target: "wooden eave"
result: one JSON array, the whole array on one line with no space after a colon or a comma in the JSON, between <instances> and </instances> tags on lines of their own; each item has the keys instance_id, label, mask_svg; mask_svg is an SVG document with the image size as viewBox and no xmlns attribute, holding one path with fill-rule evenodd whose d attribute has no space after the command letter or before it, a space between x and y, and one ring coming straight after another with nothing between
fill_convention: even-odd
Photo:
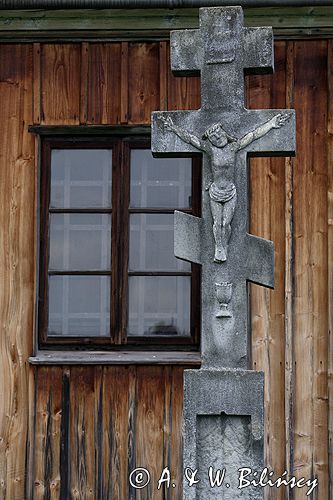
<instances>
[{"instance_id":1,"label":"wooden eave","mask_svg":"<svg viewBox=\"0 0 333 500\"><path fill-rule=\"evenodd\" d=\"M177 29L189 29L198 27L198 9L191 8L181 9L99 9L33 10L0 10L0 42L10 42L15 38L15 42L48 41L78 41L88 40L92 41L138 40L168 39L170 30ZM271 7L245 8L245 25L250 26L272 26L276 38L286 39L323 38L333 36L333 7Z\"/></svg>"}]
</instances>

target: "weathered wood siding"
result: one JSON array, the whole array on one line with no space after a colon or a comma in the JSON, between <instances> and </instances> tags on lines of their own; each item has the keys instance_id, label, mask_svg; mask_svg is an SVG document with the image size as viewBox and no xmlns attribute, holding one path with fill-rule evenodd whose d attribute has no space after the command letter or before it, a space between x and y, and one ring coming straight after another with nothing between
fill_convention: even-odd
<instances>
[{"instance_id":1,"label":"weathered wood siding","mask_svg":"<svg viewBox=\"0 0 333 500\"><path fill-rule=\"evenodd\" d=\"M33 420L34 396L32 371L28 363L28 356L31 354L34 310L34 259L35 187L34 138L27 132L27 127L32 118L32 47L24 45L5 45L0 48L0 100L1 104L0 133L1 140L0 155L0 181L1 191L0 214L0 274L1 278L0 297L0 316L1 320L0 343L0 499L24 499L29 476L27 472L29 457L33 444Z\"/></svg>"},{"instance_id":2,"label":"weathered wood siding","mask_svg":"<svg viewBox=\"0 0 333 500\"><path fill-rule=\"evenodd\" d=\"M153 109L186 109L199 107L200 82L198 78L175 78L170 74L168 48L166 42L134 43L109 43L27 44L0 46L0 274L1 278L0 393L0 500L60 499L133 500L181 499L182 470L181 458L182 380L183 368L174 366L60 367L30 367L27 360L32 351L34 323L36 164L34 137L28 133L28 124L148 124ZM333 449L332 329L333 325L333 174L332 111L333 73L332 40L276 42L276 73L272 76L255 76L248 79L247 99L250 107L295 107L297 114L297 158L250 159L251 216L250 225L252 233L275 240L276 287L273 292L251 285L252 339L252 366L266 372L266 464L280 475L285 469L298 476L318 476L320 485L312 497L319 500L332 499L333 485L329 462ZM128 472L138 466L150 468L153 480L149 488L135 491L128 483ZM268 490L267 499L306 499L304 488L288 493L281 488ZM170 467L176 487L157 491L156 481L164 466Z\"/></svg>"},{"instance_id":3,"label":"weathered wood siding","mask_svg":"<svg viewBox=\"0 0 333 500\"><path fill-rule=\"evenodd\" d=\"M330 404L332 413L332 400L328 399L329 312L333 306L328 301L329 293L328 276L333 264L328 258L328 233L329 225L328 202L329 197L328 186L332 164L328 160L328 103L332 97L329 93L328 70L330 45L325 41L276 43L276 74L271 78L254 77L250 79L248 96L251 107L295 107L297 119L297 155L295 159L252 159L251 164L251 230L256 234L272 239L275 245L275 291L269 291L252 285L252 347L254 367L265 371L266 421L266 464L279 475L288 469L298 477L317 477L320 485L312 498L321 499L332 498L332 483L328 482L329 454L328 417ZM284 490L268 491L267 498L286 499ZM306 498L304 489L294 489L288 498Z\"/></svg>"}]
</instances>

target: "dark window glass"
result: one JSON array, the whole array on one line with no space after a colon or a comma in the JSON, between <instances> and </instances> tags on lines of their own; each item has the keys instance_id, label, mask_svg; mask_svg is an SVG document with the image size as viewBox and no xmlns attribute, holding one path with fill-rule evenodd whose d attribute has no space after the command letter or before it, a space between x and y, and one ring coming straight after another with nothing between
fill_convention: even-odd
<instances>
[{"instance_id":1,"label":"dark window glass","mask_svg":"<svg viewBox=\"0 0 333 500\"><path fill-rule=\"evenodd\" d=\"M191 208L192 163L190 158L174 159L165 158L156 160L152 156L150 150L135 149L131 151L131 207L147 207L174 208Z\"/></svg>"},{"instance_id":2,"label":"dark window glass","mask_svg":"<svg viewBox=\"0 0 333 500\"><path fill-rule=\"evenodd\" d=\"M52 213L50 216L50 254L49 269L58 271L91 270L111 270L111 214L78 214L72 213L64 214Z\"/></svg>"},{"instance_id":3,"label":"dark window glass","mask_svg":"<svg viewBox=\"0 0 333 500\"><path fill-rule=\"evenodd\" d=\"M70 336L89 337L108 336L110 329L110 277L106 276L72 276L68 275L56 276L52 275L49 280L49 304L48 335L53 336Z\"/></svg>"},{"instance_id":4,"label":"dark window glass","mask_svg":"<svg viewBox=\"0 0 333 500\"><path fill-rule=\"evenodd\" d=\"M149 336L159 335L170 336L190 336L190 321L191 279L187 276L131 276L129 279L129 323L128 334L132 336L140 335Z\"/></svg>"},{"instance_id":5,"label":"dark window glass","mask_svg":"<svg viewBox=\"0 0 333 500\"><path fill-rule=\"evenodd\" d=\"M155 160L148 149L132 149L130 157L130 209L136 208L135 213L130 213L129 266L129 281L128 336L168 336L189 337L191 333L190 313L191 309L191 264L174 257L174 234L173 209L190 209L192 202L192 159L171 159Z\"/></svg>"},{"instance_id":6,"label":"dark window glass","mask_svg":"<svg viewBox=\"0 0 333 500\"><path fill-rule=\"evenodd\" d=\"M61 149L53 149L51 155L51 192L50 207L59 208L111 207L112 160L112 150L80 149L75 150Z\"/></svg>"},{"instance_id":7,"label":"dark window glass","mask_svg":"<svg viewBox=\"0 0 333 500\"><path fill-rule=\"evenodd\" d=\"M130 214L130 246L129 267L130 271L185 271L190 272L191 268L190 264L174 257L174 219L173 214L165 214L161 213L157 214L146 213L142 214Z\"/></svg>"}]
</instances>

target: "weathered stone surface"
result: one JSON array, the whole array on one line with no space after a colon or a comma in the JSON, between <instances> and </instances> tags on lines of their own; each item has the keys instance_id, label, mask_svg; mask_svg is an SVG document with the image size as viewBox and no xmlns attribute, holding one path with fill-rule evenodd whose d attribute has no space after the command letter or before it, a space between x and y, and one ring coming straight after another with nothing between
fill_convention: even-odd
<instances>
[{"instance_id":1,"label":"weathered stone surface","mask_svg":"<svg viewBox=\"0 0 333 500\"><path fill-rule=\"evenodd\" d=\"M261 498L260 493L250 486L240 490L235 489L241 483L239 469L245 465L253 471L262 470L262 465L258 464L256 455L254 451L255 447L251 433L251 419L247 416L230 416L222 414L221 415L197 416L197 453L198 475L201 479L197 487L198 496L207 500L219 498L225 500ZM220 470L224 480L222 484L214 483Z\"/></svg>"},{"instance_id":2,"label":"weathered stone surface","mask_svg":"<svg viewBox=\"0 0 333 500\"><path fill-rule=\"evenodd\" d=\"M255 471L261 471L263 467L263 412L264 384L263 373L243 370L226 370L210 369L208 370L186 370L185 375L184 408L184 468L188 467L193 471L198 469L197 478L201 481L196 485L190 486L188 480L184 479L184 500L201 499L230 498L263 499L262 488L248 488L238 491L239 479L239 468L248 467ZM218 469L225 469L225 480L220 487L211 487L208 473L209 467L213 467L214 477ZM229 489L225 483L231 484Z\"/></svg>"},{"instance_id":3,"label":"weathered stone surface","mask_svg":"<svg viewBox=\"0 0 333 500\"><path fill-rule=\"evenodd\" d=\"M191 215L183 212L175 211L174 220L174 225L175 229L174 234L174 251L176 257L195 263L201 264L202 260L201 252L203 225L203 219Z\"/></svg>"}]
</instances>

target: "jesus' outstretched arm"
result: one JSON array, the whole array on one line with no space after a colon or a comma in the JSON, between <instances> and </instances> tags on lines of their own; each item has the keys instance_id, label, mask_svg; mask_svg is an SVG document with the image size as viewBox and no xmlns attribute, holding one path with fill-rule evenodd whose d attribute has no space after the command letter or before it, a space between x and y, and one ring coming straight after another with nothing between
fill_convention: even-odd
<instances>
[{"instance_id":1,"label":"jesus' outstretched arm","mask_svg":"<svg viewBox=\"0 0 333 500\"><path fill-rule=\"evenodd\" d=\"M185 142L193 146L197 149L203 151L205 150L205 146L201 140L197 137L184 129L174 124L170 116L166 117L168 118L160 117L159 116L159 120L163 123L166 130L173 132Z\"/></svg>"},{"instance_id":2,"label":"jesus' outstretched arm","mask_svg":"<svg viewBox=\"0 0 333 500\"><path fill-rule=\"evenodd\" d=\"M245 135L239 140L237 149L239 150L244 148L250 144L254 141L262 137L272 129L275 128L279 128L283 126L287 122L289 118L289 114L280 114L275 115L272 119L260 126L256 129L250 132Z\"/></svg>"}]
</instances>

